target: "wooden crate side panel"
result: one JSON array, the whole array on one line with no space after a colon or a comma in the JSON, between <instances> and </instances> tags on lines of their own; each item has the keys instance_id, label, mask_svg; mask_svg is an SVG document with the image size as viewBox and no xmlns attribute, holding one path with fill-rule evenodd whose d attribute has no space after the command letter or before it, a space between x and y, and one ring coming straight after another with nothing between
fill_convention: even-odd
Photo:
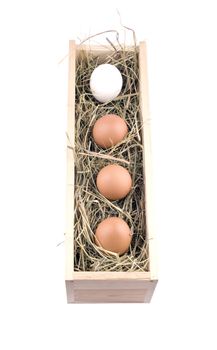
<instances>
[{"instance_id":1,"label":"wooden crate side panel","mask_svg":"<svg viewBox=\"0 0 217 350\"><path fill-rule=\"evenodd\" d=\"M151 147L151 124L149 108L148 86L147 65L147 57L146 46L145 42L141 42L139 46L139 62L140 84L140 110L143 126L142 131L143 137L144 155L143 159L144 177L145 195L146 217L146 228L147 236L149 244L149 267L151 276L151 280L157 279L157 269L156 246L156 242L154 234L153 216L152 177Z\"/></svg>"},{"instance_id":2,"label":"wooden crate side panel","mask_svg":"<svg viewBox=\"0 0 217 350\"><path fill-rule=\"evenodd\" d=\"M126 280L130 281L131 280L136 281L134 280L143 281L149 281L150 279L150 272L99 272L94 272L90 271L88 272L74 272L73 276L73 280L79 281L88 280L92 281L93 280L99 281L103 280L114 281L121 281Z\"/></svg>"},{"instance_id":3,"label":"wooden crate side panel","mask_svg":"<svg viewBox=\"0 0 217 350\"><path fill-rule=\"evenodd\" d=\"M94 290L75 290L74 293L74 302L77 303L115 303L144 302L145 300L145 295L146 291L144 290L136 290L138 289L132 290L128 289L124 290L110 290L101 290L98 289Z\"/></svg>"},{"instance_id":4,"label":"wooden crate side panel","mask_svg":"<svg viewBox=\"0 0 217 350\"><path fill-rule=\"evenodd\" d=\"M74 236L73 232L74 226L74 219L73 215L74 211L74 158L73 154L74 142L74 134L75 112L75 69L76 47L75 41L69 41L69 57L68 80L68 107L67 130L67 173L66 204L66 220L65 243L65 277L67 281L73 278L74 262Z\"/></svg>"},{"instance_id":5,"label":"wooden crate side panel","mask_svg":"<svg viewBox=\"0 0 217 350\"><path fill-rule=\"evenodd\" d=\"M83 281L83 287L81 283L77 289L76 287L76 281L66 281L68 303L91 303L126 302L150 302L152 296L157 282L155 281L147 281L140 285L135 285L135 282L127 283L130 281L126 281L126 285L123 284L123 282L113 281L92 281L92 283L85 283L88 281Z\"/></svg>"}]
</instances>

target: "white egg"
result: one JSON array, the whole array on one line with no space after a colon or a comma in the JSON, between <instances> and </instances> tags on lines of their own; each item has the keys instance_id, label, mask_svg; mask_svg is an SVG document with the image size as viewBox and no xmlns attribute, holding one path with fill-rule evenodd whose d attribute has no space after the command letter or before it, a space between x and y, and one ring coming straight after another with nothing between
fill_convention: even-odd
<instances>
[{"instance_id":1,"label":"white egg","mask_svg":"<svg viewBox=\"0 0 217 350\"><path fill-rule=\"evenodd\" d=\"M114 99L118 96L122 88L123 82L122 76L120 72L114 65L108 64L101 64L93 70L90 80L90 88L93 95L98 101L103 103L112 101Z\"/></svg>"}]
</instances>

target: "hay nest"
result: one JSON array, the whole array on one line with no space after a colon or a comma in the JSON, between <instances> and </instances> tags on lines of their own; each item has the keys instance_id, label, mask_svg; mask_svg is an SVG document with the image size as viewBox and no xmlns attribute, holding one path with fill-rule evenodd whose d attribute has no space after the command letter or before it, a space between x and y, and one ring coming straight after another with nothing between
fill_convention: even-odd
<instances>
[{"instance_id":1,"label":"hay nest","mask_svg":"<svg viewBox=\"0 0 217 350\"><path fill-rule=\"evenodd\" d=\"M75 121L75 200L74 247L74 271L148 271L148 253L145 226L145 211L143 165L143 149L141 133L142 126L139 113L139 82L138 51L135 45L129 50L117 43L115 45L110 42L110 49L102 56L95 56L91 50L82 50L76 61L76 98ZM109 216L118 216L127 222L132 232L132 241L129 251L121 256L107 251L97 246L94 241L94 233L98 224ZM112 163L117 163L127 168L133 179L133 188L126 198L116 201L110 201L100 194L96 186L96 176L101 168ZM94 68L102 63L109 63L115 65L121 72L123 79L123 87L120 95L110 103L101 104L95 100L91 93L89 86L90 76ZM122 116L127 123L129 132L127 137L117 145L109 149L103 150L96 145L92 137L92 128L97 119L107 113L113 113Z\"/></svg>"}]
</instances>

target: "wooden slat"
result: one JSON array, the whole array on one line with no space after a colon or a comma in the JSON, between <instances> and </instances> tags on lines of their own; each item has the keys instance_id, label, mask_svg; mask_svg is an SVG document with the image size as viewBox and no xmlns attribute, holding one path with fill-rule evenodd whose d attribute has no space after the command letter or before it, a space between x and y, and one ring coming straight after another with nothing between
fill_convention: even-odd
<instances>
[{"instance_id":1,"label":"wooden slat","mask_svg":"<svg viewBox=\"0 0 217 350\"><path fill-rule=\"evenodd\" d=\"M79 280L81 281L74 280L73 284L73 288L77 290L92 289L96 289L96 287L101 290L105 290L116 289L120 290L133 289L143 290L144 289L153 289L152 281L137 280L133 280L133 279L129 280L125 279L126 280L114 280L116 281L108 280Z\"/></svg>"},{"instance_id":2,"label":"wooden slat","mask_svg":"<svg viewBox=\"0 0 217 350\"><path fill-rule=\"evenodd\" d=\"M122 285L119 289L118 284L114 285L111 281L105 281L105 284L97 283L90 285L90 284L85 286L86 281L82 281L84 284L84 288L75 288L75 281L66 281L67 297L68 303L85 303L108 302L150 302L151 298L156 287L157 281L146 281L143 288L132 287L134 285L130 285L125 288L124 289Z\"/></svg>"},{"instance_id":3,"label":"wooden slat","mask_svg":"<svg viewBox=\"0 0 217 350\"><path fill-rule=\"evenodd\" d=\"M74 272L73 276L73 280L78 280L76 281L85 280L109 280L113 281L118 280L145 280L149 281L150 279L150 273L148 272Z\"/></svg>"},{"instance_id":4,"label":"wooden slat","mask_svg":"<svg viewBox=\"0 0 217 350\"><path fill-rule=\"evenodd\" d=\"M73 232L74 226L74 160L73 153L72 149L67 147L67 173L66 204L66 220L65 243L65 251L66 256L65 267L65 279L70 281L73 277L74 263L74 236ZM76 46L75 41L69 41L69 57L68 80L68 107L67 130L67 146L74 147L74 133L75 111L75 66Z\"/></svg>"},{"instance_id":5,"label":"wooden slat","mask_svg":"<svg viewBox=\"0 0 217 350\"><path fill-rule=\"evenodd\" d=\"M147 57L146 46L145 42L141 42L139 46L139 63L140 85L140 111L143 124L142 132L143 136L144 155L143 160L144 177L145 195L146 217L146 228L147 236L149 243L149 255L151 280L157 280L156 244L154 233L153 216L152 177L151 147L151 122L149 108L148 87L147 64Z\"/></svg>"},{"instance_id":6,"label":"wooden slat","mask_svg":"<svg viewBox=\"0 0 217 350\"><path fill-rule=\"evenodd\" d=\"M75 272L73 276L73 289L95 289L97 285L98 289L143 289L153 286L150 285L150 272Z\"/></svg>"},{"instance_id":7,"label":"wooden slat","mask_svg":"<svg viewBox=\"0 0 217 350\"><path fill-rule=\"evenodd\" d=\"M145 290L130 289L126 290L120 289L110 290L101 290L97 288L98 289L84 290L74 290L74 300L75 302L84 303L116 303L141 302L145 302L145 296L147 291Z\"/></svg>"}]
</instances>

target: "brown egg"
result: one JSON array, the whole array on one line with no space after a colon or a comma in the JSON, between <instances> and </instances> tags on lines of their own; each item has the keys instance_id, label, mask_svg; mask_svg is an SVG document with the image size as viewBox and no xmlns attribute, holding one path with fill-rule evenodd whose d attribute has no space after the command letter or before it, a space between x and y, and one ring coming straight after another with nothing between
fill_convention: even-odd
<instances>
[{"instance_id":1,"label":"brown egg","mask_svg":"<svg viewBox=\"0 0 217 350\"><path fill-rule=\"evenodd\" d=\"M100 170L97 176L97 180L96 181L99 192L107 198L111 200L118 200L123 198L130 192L132 185L132 180L130 175L128 171L123 167L117 164L113 164L106 166Z\"/></svg>"},{"instance_id":2,"label":"brown egg","mask_svg":"<svg viewBox=\"0 0 217 350\"><path fill-rule=\"evenodd\" d=\"M123 140L127 134L128 130L126 122L120 116L113 114L107 114L109 115L105 115L97 120L93 128L93 138L97 145L103 148L109 148L117 144Z\"/></svg>"},{"instance_id":3,"label":"brown egg","mask_svg":"<svg viewBox=\"0 0 217 350\"><path fill-rule=\"evenodd\" d=\"M131 241L132 237L130 228L125 221L120 218L116 217L109 217L102 221L98 226L95 233L95 241L97 245L102 247L106 250L120 254L125 253L129 248Z\"/></svg>"}]
</instances>

